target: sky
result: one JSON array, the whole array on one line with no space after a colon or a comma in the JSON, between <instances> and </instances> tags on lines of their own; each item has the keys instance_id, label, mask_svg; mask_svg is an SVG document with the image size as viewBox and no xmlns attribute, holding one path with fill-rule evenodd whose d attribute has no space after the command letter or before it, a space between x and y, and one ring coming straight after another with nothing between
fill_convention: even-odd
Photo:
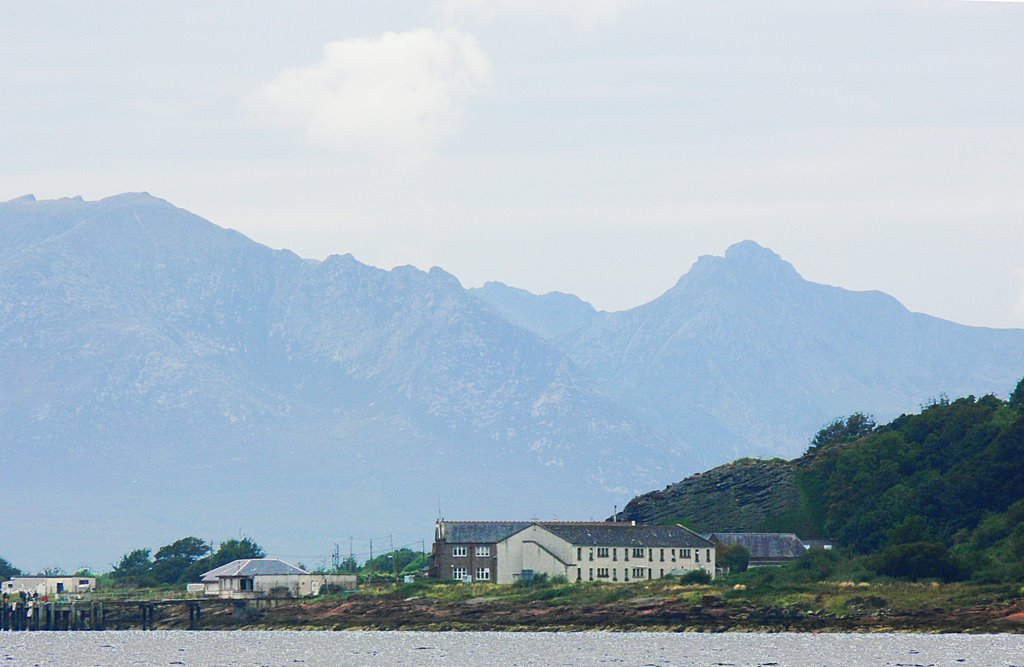
<instances>
[{"instance_id":1,"label":"sky","mask_svg":"<svg viewBox=\"0 0 1024 667\"><path fill-rule=\"evenodd\" d=\"M967 324L1002 327L1024 325L1024 2L916 2L581 0L268 1L162 3L41 1L4 3L0 32L0 201L32 192L41 198L81 195L91 200L126 191L147 191L263 243L317 259L346 252L373 266L442 266L470 287L495 279L539 293L556 290L574 293L602 309L617 310L639 305L671 287L701 254L720 254L734 242L751 238L783 255L808 279L853 289L887 291L910 308Z\"/></svg>"}]
</instances>

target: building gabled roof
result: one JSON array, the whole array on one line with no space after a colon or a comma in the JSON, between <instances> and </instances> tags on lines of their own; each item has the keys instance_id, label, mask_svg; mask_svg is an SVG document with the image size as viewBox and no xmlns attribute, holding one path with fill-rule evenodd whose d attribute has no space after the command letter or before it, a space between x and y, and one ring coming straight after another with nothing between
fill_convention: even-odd
<instances>
[{"instance_id":1,"label":"building gabled roof","mask_svg":"<svg viewBox=\"0 0 1024 667\"><path fill-rule=\"evenodd\" d=\"M239 559L204 573L201 578L201 582L215 582L222 577L233 577L271 575L302 575L309 574L309 572L279 559L265 558L257 559Z\"/></svg>"},{"instance_id":2,"label":"building gabled roof","mask_svg":"<svg viewBox=\"0 0 1024 667\"><path fill-rule=\"evenodd\" d=\"M444 528L444 539L446 543L459 543L480 544L495 543L499 542L531 525L529 521L511 521L507 522L495 521L442 521Z\"/></svg>"},{"instance_id":3,"label":"building gabled roof","mask_svg":"<svg viewBox=\"0 0 1024 667\"><path fill-rule=\"evenodd\" d=\"M653 547L692 547L697 548L714 547L714 544L688 529L678 526L654 526L644 525L636 526L624 523L585 524L557 523L545 523L541 522L537 524L573 545L586 546Z\"/></svg>"},{"instance_id":4,"label":"building gabled roof","mask_svg":"<svg viewBox=\"0 0 1024 667\"><path fill-rule=\"evenodd\" d=\"M750 554L751 560L773 560L798 558L804 554L806 550L800 539L794 533L712 533L709 538L717 544L738 544L744 546Z\"/></svg>"}]
</instances>

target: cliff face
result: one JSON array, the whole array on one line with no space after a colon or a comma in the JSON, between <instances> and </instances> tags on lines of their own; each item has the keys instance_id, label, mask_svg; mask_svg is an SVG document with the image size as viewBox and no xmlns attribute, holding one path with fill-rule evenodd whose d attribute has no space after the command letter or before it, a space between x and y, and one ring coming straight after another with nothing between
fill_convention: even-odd
<instances>
[{"instance_id":1,"label":"cliff face","mask_svg":"<svg viewBox=\"0 0 1024 667\"><path fill-rule=\"evenodd\" d=\"M699 532L728 532L767 531L779 529L781 521L796 514L801 506L795 480L796 463L779 459L742 459L689 477L664 489L639 496L628 503L620 515L620 519L655 524L682 522Z\"/></svg>"}]
</instances>

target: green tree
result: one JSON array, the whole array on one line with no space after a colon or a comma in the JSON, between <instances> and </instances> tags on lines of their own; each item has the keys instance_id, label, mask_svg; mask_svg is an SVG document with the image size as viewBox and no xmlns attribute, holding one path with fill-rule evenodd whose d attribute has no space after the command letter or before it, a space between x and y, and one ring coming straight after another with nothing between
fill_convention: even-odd
<instances>
[{"instance_id":1,"label":"green tree","mask_svg":"<svg viewBox=\"0 0 1024 667\"><path fill-rule=\"evenodd\" d=\"M837 419L823 427L813 438L810 449L815 449L825 446L855 440L873 432L877 426L872 416L857 412L844 419Z\"/></svg>"},{"instance_id":2,"label":"green tree","mask_svg":"<svg viewBox=\"0 0 1024 667\"><path fill-rule=\"evenodd\" d=\"M415 567L415 563L422 561L422 555L419 551L414 551L408 548L402 548L392 552L388 552L380 555L366 562L363 567L364 572L392 573L396 571L395 564L395 559L397 559L397 571L403 571L411 566Z\"/></svg>"},{"instance_id":3,"label":"green tree","mask_svg":"<svg viewBox=\"0 0 1024 667\"><path fill-rule=\"evenodd\" d=\"M23 572L18 568L17 568L4 558L0 557L0 581L5 581L15 576L20 576Z\"/></svg>"},{"instance_id":4,"label":"green tree","mask_svg":"<svg viewBox=\"0 0 1024 667\"><path fill-rule=\"evenodd\" d=\"M208 544L197 537L185 537L162 547L155 554L153 566L153 572L156 579L162 583L178 583L182 581L185 573L192 564L209 554L211 550Z\"/></svg>"},{"instance_id":5,"label":"green tree","mask_svg":"<svg viewBox=\"0 0 1024 667\"><path fill-rule=\"evenodd\" d=\"M180 582L195 582L200 580L203 573L239 559L261 558L265 557L265 550L251 538L246 537L241 539L230 539L221 543L215 552L204 557L197 559L188 566L179 577Z\"/></svg>"},{"instance_id":6,"label":"green tree","mask_svg":"<svg viewBox=\"0 0 1024 667\"><path fill-rule=\"evenodd\" d=\"M155 581L152 571L151 549L142 548L134 550L123 555L118 564L114 566L111 575L115 580L126 586L144 587L153 585Z\"/></svg>"},{"instance_id":7,"label":"green tree","mask_svg":"<svg viewBox=\"0 0 1024 667\"><path fill-rule=\"evenodd\" d=\"M881 552L876 561L876 569L881 574L899 578L912 579L937 579L945 581L952 581L961 578L960 570L950 558L948 551L944 545L931 542L917 542L915 543L892 545Z\"/></svg>"},{"instance_id":8,"label":"green tree","mask_svg":"<svg viewBox=\"0 0 1024 667\"><path fill-rule=\"evenodd\" d=\"M721 544L717 546L715 559L717 567L727 568L730 573L737 573L746 571L749 565L750 555L749 551L742 544Z\"/></svg>"},{"instance_id":9,"label":"green tree","mask_svg":"<svg viewBox=\"0 0 1024 667\"><path fill-rule=\"evenodd\" d=\"M1024 412L1024 377L1018 383L1009 398L1009 405L1017 411Z\"/></svg>"},{"instance_id":10,"label":"green tree","mask_svg":"<svg viewBox=\"0 0 1024 667\"><path fill-rule=\"evenodd\" d=\"M343 559L339 565L339 573L348 573L353 574L358 573L361 569L354 557L349 556Z\"/></svg>"}]
</instances>

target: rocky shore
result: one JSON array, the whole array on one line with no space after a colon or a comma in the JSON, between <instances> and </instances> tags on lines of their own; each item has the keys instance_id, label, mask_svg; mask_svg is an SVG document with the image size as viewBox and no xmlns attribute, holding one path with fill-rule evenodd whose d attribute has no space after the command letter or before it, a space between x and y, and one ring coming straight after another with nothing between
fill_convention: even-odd
<instances>
[{"instance_id":1,"label":"rocky shore","mask_svg":"<svg viewBox=\"0 0 1024 667\"><path fill-rule=\"evenodd\" d=\"M600 604L575 604L539 600L524 602L484 596L454 601L415 596L399 599L389 596L359 597L321 601L295 601L249 613L244 621L237 620L227 611L205 617L202 629L415 630L452 631L610 631L719 632L728 631L761 632L903 632L1024 633L1024 603L978 605L960 609L895 610L869 595L851 599L843 613L779 606L761 606L725 600L714 594L703 595L696 604L686 599L666 597L635 598ZM187 628L187 618L170 612L157 621L158 629Z\"/></svg>"}]
</instances>

